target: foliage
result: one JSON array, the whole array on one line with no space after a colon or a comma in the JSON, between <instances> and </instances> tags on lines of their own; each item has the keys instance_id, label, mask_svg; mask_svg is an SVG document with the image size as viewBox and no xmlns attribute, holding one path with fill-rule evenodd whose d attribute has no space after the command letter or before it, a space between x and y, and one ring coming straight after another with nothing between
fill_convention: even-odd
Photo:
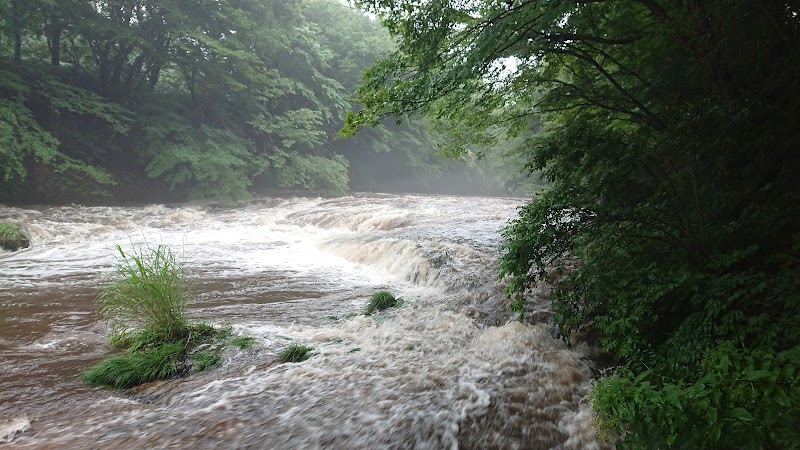
<instances>
[{"instance_id":1,"label":"foliage","mask_svg":"<svg viewBox=\"0 0 800 450\"><path fill-rule=\"evenodd\" d=\"M129 388L150 381L169 378L177 374L178 370L176 364L183 349L183 344L179 342L171 342L143 351L124 354L107 358L86 370L83 375L84 382L103 385L119 388Z\"/></svg>"},{"instance_id":2,"label":"foliage","mask_svg":"<svg viewBox=\"0 0 800 450\"><path fill-rule=\"evenodd\" d=\"M123 354L111 356L87 369L82 376L86 382L119 388L126 388L157 379L165 379L202 371L220 365L222 348L232 345L244 349L253 345L254 337L234 336L231 325L217 328L203 322L189 323L188 318L189 285L183 268L168 246L159 245L154 248L146 249L138 247L128 253L117 245L118 259L116 272L98 298L101 314L111 325L111 343L124 350Z\"/></svg>"},{"instance_id":3,"label":"foliage","mask_svg":"<svg viewBox=\"0 0 800 450\"><path fill-rule=\"evenodd\" d=\"M0 249L15 251L20 248L24 248L30 246L30 238L19 224L13 223L0 223Z\"/></svg>"},{"instance_id":4,"label":"foliage","mask_svg":"<svg viewBox=\"0 0 800 450\"><path fill-rule=\"evenodd\" d=\"M65 154L58 149L61 141L41 126L33 111L26 106L26 102L33 96L45 94L34 87L28 86L23 78L9 71L0 66L0 195L5 198L19 193L21 183L28 177L30 168L37 163L51 168L62 184L79 179L87 180L96 186L111 185L113 181L107 172L98 167ZM53 92L53 102L58 102L60 98ZM62 187L53 186L56 190Z\"/></svg>"},{"instance_id":5,"label":"foliage","mask_svg":"<svg viewBox=\"0 0 800 450\"><path fill-rule=\"evenodd\" d=\"M242 1L190 2L179 0L135 0L125 3L83 0L0 1L0 92L0 195L5 201L50 202L100 201L110 198L171 200L213 198L228 204L244 201L255 191L266 188L306 189L325 195L341 195L349 189L350 177L364 178L360 186L378 186L391 177L373 176L372 163L395 169L398 178L446 165L432 158L433 139L422 122L413 129L370 133L345 141L335 139L363 68L391 51L395 43L374 20L343 4L321 0L285 2Z\"/></svg>"},{"instance_id":6,"label":"foliage","mask_svg":"<svg viewBox=\"0 0 800 450\"><path fill-rule=\"evenodd\" d=\"M253 347L255 343L255 338L251 336L236 336L230 339L230 345L237 347L242 350L245 350Z\"/></svg>"},{"instance_id":7,"label":"foliage","mask_svg":"<svg viewBox=\"0 0 800 450\"><path fill-rule=\"evenodd\" d=\"M216 367L221 364L221 358L218 352L206 350L194 352L190 356L192 363L191 362L192 372L201 372L207 369Z\"/></svg>"},{"instance_id":8,"label":"foliage","mask_svg":"<svg viewBox=\"0 0 800 450\"><path fill-rule=\"evenodd\" d=\"M387 291L381 290L382 291L377 291L372 294L365 308L365 314L370 315L375 312L384 310L388 308L397 306L400 300L394 297L394 295Z\"/></svg>"},{"instance_id":9,"label":"foliage","mask_svg":"<svg viewBox=\"0 0 800 450\"><path fill-rule=\"evenodd\" d=\"M275 167L275 176L278 186L285 188L302 188L330 196L339 196L345 194L348 188L348 161L337 154L329 158L313 155L302 155L291 151L273 159L273 167Z\"/></svg>"},{"instance_id":10,"label":"foliage","mask_svg":"<svg viewBox=\"0 0 800 450\"><path fill-rule=\"evenodd\" d=\"M278 354L278 361L282 363L293 362L301 362L307 360L311 355L314 349L305 345L293 344L281 350Z\"/></svg>"},{"instance_id":11,"label":"foliage","mask_svg":"<svg viewBox=\"0 0 800 450\"><path fill-rule=\"evenodd\" d=\"M709 448L798 448L796 425L799 416L800 383L797 378L797 349L776 354L762 350L739 350L734 342L726 341L707 353L701 364L702 376L691 383L660 379L652 370L646 370L635 376L629 369L621 369L613 376L597 381L592 395L595 408L603 412L605 420L599 426L613 435L626 435L623 446L633 448L659 448L667 446Z\"/></svg>"},{"instance_id":12,"label":"foliage","mask_svg":"<svg viewBox=\"0 0 800 450\"><path fill-rule=\"evenodd\" d=\"M117 245L118 256L114 275L98 297L100 315L111 325L112 340L116 341L135 331L146 332L167 341L179 339L185 335L188 329L188 305L190 293L184 269L168 246L160 244L154 248L135 248L131 251L127 252Z\"/></svg>"},{"instance_id":13,"label":"foliage","mask_svg":"<svg viewBox=\"0 0 800 450\"><path fill-rule=\"evenodd\" d=\"M250 151L251 143L227 131L213 129L204 126L198 129L191 129L190 134L179 140L175 140L164 147L154 146L147 150L154 155L145 169L149 177L164 179L173 190L180 186L187 190L189 199L215 198L226 204L235 204L249 199L250 195L247 189L251 182L251 177L259 170Z\"/></svg>"},{"instance_id":14,"label":"foliage","mask_svg":"<svg viewBox=\"0 0 800 450\"><path fill-rule=\"evenodd\" d=\"M517 141L528 171L541 171L551 185L520 210L520 215L506 230L501 276L508 276L513 309L524 315L526 291L539 283L553 283L553 312L563 334L599 335L602 347L618 357L617 373L596 383L593 396L600 425L616 438L618 448L797 448L800 399L797 388L800 290L800 182L796 176L800 162L795 156L798 130L790 118L800 114L800 88L793 81L800 59L792 44L800 35L797 4L753 0L694 2L639 1L543 2L526 1L430 2L367 0L358 2L379 16L400 41L397 52L371 66L357 95L364 108L347 116L345 133L379 123L390 115L417 112L452 123L467 135L449 151L467 152L471 142L509 138Z\"/></svg>"}]
</instances>

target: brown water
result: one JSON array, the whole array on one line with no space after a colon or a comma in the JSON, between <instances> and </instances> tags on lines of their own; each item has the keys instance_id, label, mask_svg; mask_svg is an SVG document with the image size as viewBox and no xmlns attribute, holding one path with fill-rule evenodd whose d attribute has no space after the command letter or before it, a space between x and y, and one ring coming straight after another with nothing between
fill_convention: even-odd
<instances>
[{"instance_id":1,"label":"brown water","mask_svg":"<svg viewBox=\"0 0 800 450\"><path fill-rule=\"evenodd\" d=\"M586 397L590 385L588 363L555 338L549 324L521 324L505 311L506 300L496 281L499 231L521 203L519 199L381 195L366 195L330 200L306 198L259 200L234 209L195 205L115 207L0 208L0 221L21 221L33 236L32 248L0 256L0 446L11 448L92 448L475 449L602 448L591 426L592 413ZM197 297L190 314L217 325L231 323L236 331L257 337L258 345L250 351L227 351L222 367L184 379L159 382L128 392L87 386L78 379L82 370L109 353L105 327L94 313L94 297L114 262L114 244L129 248L141 244L170 244L181 256L195 283ZM406 299L403 307L368 317L359 314L370 292L385 287ZM310 344L319 353L300 364L275 364L275 354L290 342ZM533 307L546 317L547 304L533 293Z\"/></svg>"}]
</instances>

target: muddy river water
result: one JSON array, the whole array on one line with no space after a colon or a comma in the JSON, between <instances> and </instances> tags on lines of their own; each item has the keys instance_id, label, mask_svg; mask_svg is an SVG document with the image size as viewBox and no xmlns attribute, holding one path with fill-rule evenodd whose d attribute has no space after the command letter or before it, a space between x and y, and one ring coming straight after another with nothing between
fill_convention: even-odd
<instances>
[{"instance_id":1,"label":"muddy river water","mask_svg":"<svg viewBox=\"0 0 800 450\"><path fill-rule=\"evenodd\" d=\"M262 198L232 209L203 204L151 205L135 207L0 207L0 221L20 221L32 235L32 248L0 255L0 448L72 449L169 448L357 449L582 449L603 448L591 426L592 414L587 397L591 375L586 360L556 339L548 323L519 323L506 310L507 301L496 279L501 228L514 216L521 199L366 194L336 199L302 198ZM167 244L177 253L191 276L195 295L190 316L256 337L254 349L225 351L221 367L183 379L158 382L129 392L84 385L80 372L109 353L106 325L96 317L95 296L113 267L116 246ZM370 316L360 314L371 292L386 288L406 300L403 306ZM275 354L291 342L315 347L315 355L304 363L276 364ZM547 301L532 304L547 318Z\"/></svg>"}]
</instances>

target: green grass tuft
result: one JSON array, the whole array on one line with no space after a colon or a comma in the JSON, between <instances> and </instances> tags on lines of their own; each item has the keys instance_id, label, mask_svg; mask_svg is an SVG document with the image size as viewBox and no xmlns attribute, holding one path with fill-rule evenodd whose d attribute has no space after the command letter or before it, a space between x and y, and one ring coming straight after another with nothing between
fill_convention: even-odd
<instances>
[{"instance_id":1,"label":"green grass tuft","mask_svg":"<svg viewBox=\"0 0 800 450\"><path fill-rule=\"evenodd\" d=\"M183 343L175 342L158 346L144 351L112 356L90 367L83 375L83 380L90 383L110 386L118 388L129 388L153 380L170 378L178 373L177 363L183 350Z\"/></svg>"},{"instance_id":2,"label":"green grass tuft","mask_svg":"<svg viewBox=\"0 0 800 450\"><path fill-rule=\"evenodd\" d=\"M239 348L239 349L244 350L251 348L255 343L255 338L251 336L236 336L231 338L229 342L232 345Z\"/></svg>"},{"instance_id":3,"label":"green grass tuft","mask_svg":"<svg viewBox=\"0 0 800 450\"><path fill-rule=\"evenodd\" d=\"M201 372L207 369L219 366L221 362L221 356L217 352L205 350L196 352L190 355L192 372Z\"/></svg>"},{"instance_id":4,"label":"green grass tuft","mask_svg":"<svg viewBox=\"0 0 800 450\"><path fill-rule=\"evenodd\" d=\"M314 349L304 345L294 344L285 348L278 353L278 360L283 363L292 362L301 362L307 360L310 356Z\"/></svg>"},{"instance_id":5,"label":"green grass tuft","mask_svg":"<svg viewBox=\"0 0 800 450\"><path fill-rule=\"evenodd\" d=\"M111 324L112 341L124 340L127 334L137 331L145 331L158 336L165 341L181 339L188 333L188 305L190 292L184 270L168 246L160 245L152 249L137 248L127 254L120 246L116 247L119 254L115 268L116 274L98 297L100 315Z\"/></svg>"},{"instance_id":6,"label":"green grass tuft","mask_svg":"<svg viewBox=\"0 0 800 450\"><path fill-rule=\"evenodd\" d=\"M255 341L254 337L234 336L231 324L218 329L207 323L188 323L188 302L190 293L184 270L168 247L161 245L153 249L146 250L138 248L128 254L117 245L118 257L115 275L98 298L100 314L111 325L111 343L125 350L124 354L112 356L89 368L83 375L84 381L120 388L127 388L152 380L183 376L191 372L195 373L221 365L221 349L228 345L234 345L242 349L249 348Z\"/></svg>"},{"instance_id":7,"label":"green grass tuft","mask_svg":"<svg viewBox=\"0 0 800 450\"><path fill-rule=\"evenodd\" d=\"M395 298L394 295L387 291L384 290L378 291L372 294L369 301L366 306L365 311L365 315L370 315L376 311L381 311L391 307L397 306L399 299Z\"/></svg>"}]
</instances>

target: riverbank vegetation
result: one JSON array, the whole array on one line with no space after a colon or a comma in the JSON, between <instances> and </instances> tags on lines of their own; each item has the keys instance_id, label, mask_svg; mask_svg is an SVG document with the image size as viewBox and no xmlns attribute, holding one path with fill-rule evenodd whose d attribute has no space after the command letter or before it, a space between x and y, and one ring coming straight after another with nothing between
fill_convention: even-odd
<instances>
[{"instance_id":1,"label":"riverbank vegetation","mask_svg":"<svg viewBox=\"0 0 800 450\"><path fill-rule=\"evenodd\" d=\"M420 2L365 0L356 2L376 14L399 40L398 51L371 66L357 95L364 108L348 115L344 133L351 133L395 115L415 112L449 124L456 133L451 150L456 153L475 142L512 141L519 136L519 152L528 171L542 171L551 187L520 210L520 216L506 229L502 274L509 277L513 310L525 315L525 291L538 283L553 283L553 314L563 335L599 336L597 343L617 358L616 368L595 384L592 397L599 425L619 448L797 448L800 437L800 227L799 129L794 118L800 116L799 6L796 2L730 1L530 1Z\"/></svg>"},{"instance_id":2,"label":"riverbank vegetation","mask_svg":"<svg viewBox=\"0 0 800 450\"><path fill-rule=\"evenodd\" d=\"M381 130L371 130L347 141L335 138L363 69L394 49L394 41L375 21L337 1L301 0L287 2L233 0L190 2L171 0L137 0L129 2L77 0L0 0L0 202L58 203L69 202L173 201L213 198L230 204L248 199L253 192L287 190L339 196L352 188L358 190L449 190L455 192L503 191L500 182L503 163L494 158L491 165L470 166L435 157L433 133L427 121L409 120L413 126L397 127L391 119Z\"/></svg>"},{"instance_id":3,"label":"riverbank vegetation","mask_svg":"<svg viewBox=\"0 0 800 450\"><path fill-rule=\"evenodd\" d=\"M183 267L169 246L159 245L153 248L136 248L128 252L117 246L118 257L115 271L98 298L100 316L109 324L111 344L123 350L123 354L113 355L89 368L82 376L86 382L120 388L127 388L158 379L167 379L201 371L220 365L222 351L227 345L245 349L251 347L255 341L252 337L234 336L230 327L218 328L202 323L191 323L188 318L188 309L191 293L189 283Z\"/></svg>"}]
</instances>

